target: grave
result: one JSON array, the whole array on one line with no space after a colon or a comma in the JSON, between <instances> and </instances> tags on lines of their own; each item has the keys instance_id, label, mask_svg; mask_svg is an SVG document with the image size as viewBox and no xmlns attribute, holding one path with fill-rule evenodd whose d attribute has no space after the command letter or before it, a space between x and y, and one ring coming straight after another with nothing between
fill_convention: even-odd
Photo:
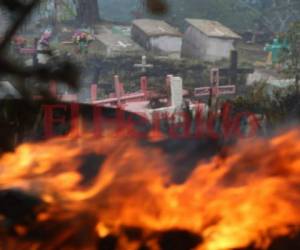
<instances>
[{"instance_id":1,"label":"grave","mask_svg":"<svg viewBox=\"0 0 300 250\"><path fill-rule=\"evenodd\" d=\"M113 57L121 55L137 55L143 53L143 49L136 43L128 37L120 35L121 34L115 34L109 31L107 31L100 34L95 35L96 40L99 44L101 49L99 54L102 54L107 57Z\"/></svg>"},{"instance_id":2,"label":"grave","mask_svg":"<svg viewBox=\"0 0 300 250\"><path fill-rule=\"evenodd\" d=\"M134 67L137 68L141 68L142 73L145 74L148 68L153 68L153 64L147 64L147 59L145 55L141 57L143 58L142 59L141 64L134 64Z\"/></svg>"},{"instance_id":3,"label":"grave","mask_svg":"<svg viewBox=\"0 0 300 250\"><path fill-rule=\"evenodd\" d=\"M182 56L188 58L198 59L211 62L215 62L220 60L230 58L230 50L235 49L235 41L236 41L242 38L230 29L219 22L211 20L195 19L185 19L187 24L187 28L185 32L183 37L182 52Z\"/></svg>"},{"instance_id":4,"label":"grave","mask_svg":"<svg viewBox=\"0 0 300 250\"><path fill-rule=\"evenodd\" d=\"M211 101L210 105L213 106L216 104L216 100L220 95L224 95L235 94L236 92L236 86L234 85L223 85L221 86L219 85L220 81L219 69L218 68L214 68L212 69L211 70L211 75L210 79L211 85L210 87L204 87L196 88L194 91L194 96L196 97L209 96Z\"/></svg>"},{"instance_id":5,"label":"grave","mask_svg":"<svg viewBox=\"0 0 300 250\"><path fill-rule=\"evenodd\" d=\"M264 51L266 51L270 53L271 54L272 64L275 65L279 63L280 55L281 54L283 50L285 50L289 49L289 46L286 40L282 42L280 42L278 38L275 38L272 44L266 44Z\"/></svg>"},{"instance_id":6,"label":"grave","mask_svg":"<svg viewBox=\"0 0 300 250\"><path fill-rule=\"evenodd\" d=\"M183 87L182 78L178 77L172 77L171 80L171 106L176 108L181 106L183 103Z\"/></svg>"}]
</instances>

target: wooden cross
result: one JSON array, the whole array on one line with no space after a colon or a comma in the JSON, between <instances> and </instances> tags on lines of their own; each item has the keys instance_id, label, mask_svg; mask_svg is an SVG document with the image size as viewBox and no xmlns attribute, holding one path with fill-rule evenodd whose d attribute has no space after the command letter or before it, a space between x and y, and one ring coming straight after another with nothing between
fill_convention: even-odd
<instances>
[{"instance_id":1,"label":"wooden cross","mask_svg":"<svg viewBox=\"0 0 300 250\"><path fill-rule=\"evenodd\" d=\"M238 75L254 73L254 69L244 68L238 68L238 53L236 50L232 50L231 52L230 67L228 68L221 68L219 71L220 76L225 76L229 77L230 80L229 81L230 84L236 84L237 82Z\"/></svg>"},{"instance_id":2,"label":"wooden cross","mask_svg":"<svg viewBox=\"0 0 300 250\"><path fill-rule=\"evenodd\" d=\"M199 97L204 96L208 96L212 94L214 96L224 95L229 94L235 94L236 92L236 86L234 85L219 85L219 70L218 68L215 68L211 69L211 74L210 78L211 86L209 87L200 87L195 89L194 92L194 96Z\"/></svg>"},{"instance_id":3,"label":"wooden cross","mask_svg":"<svg viewBox=\"0 0 300 250\"><path fill-rule=\"evenodd\" d=\"M134 67L139 68L141 68L142 72L142 73L146 73L148 67L149 68L153 68L153 65L151 64L147 64L147 59L145 55L143 57L142 55L142 60L141 64L134 64Z\"/></svg>"},{"instance_id":4,"label":"wooden cross","mask_svg":"<svg viewBox=\"0 0 300 250\"><path fill-rule=\"evenodd\" d=\"M210 96L210 105L213 109L215 107L217 103L217 99L220 95L235 94L236 92L236 86L234 85L224 85L220 86L219 84L220 80L219 70L218 68L215 68L211 69L210 79L211 85L210 87L204 87L196 88L194 91L194 96L198 97L205 96Z\"/></svg>"}]
</instances>

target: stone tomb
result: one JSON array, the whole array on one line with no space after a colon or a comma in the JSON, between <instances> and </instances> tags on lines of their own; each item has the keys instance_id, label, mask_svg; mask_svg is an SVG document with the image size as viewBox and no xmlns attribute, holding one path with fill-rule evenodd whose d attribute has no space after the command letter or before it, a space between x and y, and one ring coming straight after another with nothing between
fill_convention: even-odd
<instances>
[{"instance_id":1,"label":"stone tomb","mask_svg":"<svg viewBox=\"0 0 300 250\"><path fill-rule=\"evenodd\" d=\"M188 26L183 37L182 54L183 57L198 59L213 62L224 59L229 59L231 51L235 49L235 41L241 39L241 37L230 29L217 21L196 19L186 19Z\"/></svg>"}]
</instances>

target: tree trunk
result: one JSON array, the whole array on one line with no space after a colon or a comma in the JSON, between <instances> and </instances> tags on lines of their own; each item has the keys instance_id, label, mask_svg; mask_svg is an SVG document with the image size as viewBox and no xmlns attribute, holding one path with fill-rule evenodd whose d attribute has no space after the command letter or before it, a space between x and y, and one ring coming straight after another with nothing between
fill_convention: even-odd
<instances>
[{"instance_id":1,"label":"tree trunk","mask_svg":"<svg viewBox=\"0 0 300 250\"><path fill-rule=\"evenodd\" d=\"M98 22L100 18L99 15L98 1L96 0L78 0L77 9L77 19L79 23L85 25L89 26L93 25Z\"/></svg>"}]
</instances>

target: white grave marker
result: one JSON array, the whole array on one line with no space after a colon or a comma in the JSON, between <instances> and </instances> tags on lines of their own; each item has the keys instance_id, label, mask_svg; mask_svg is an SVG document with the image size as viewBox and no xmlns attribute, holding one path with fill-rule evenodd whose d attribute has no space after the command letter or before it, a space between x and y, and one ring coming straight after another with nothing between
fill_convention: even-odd
<instances>
[{"instance_id":1,"label":"white grave marker","mask_svg":"<svg viewBox=\"0 0 300 250\"><path fill-rule=\"evenodd\" d=\"M153 65L151 64L147 64L147 58L144 54L144 56L142 56L142 60L141 64L134 64L134 67L139 68L141 68L142 72L145 73L147 72L145 71L149 68L153 68Z\"/></svg>"},{"instance_id":2,"label":"white grave marker","mask_svg":"<svg viewBox=\"0 0 300 250\"><path fill-rule=\"evenodd\" d=\"M175 107L179 107L182 105L183 101L183 85L182 78L180 77L171 77L171 105Z\"/></svg>"}]
</instances>

